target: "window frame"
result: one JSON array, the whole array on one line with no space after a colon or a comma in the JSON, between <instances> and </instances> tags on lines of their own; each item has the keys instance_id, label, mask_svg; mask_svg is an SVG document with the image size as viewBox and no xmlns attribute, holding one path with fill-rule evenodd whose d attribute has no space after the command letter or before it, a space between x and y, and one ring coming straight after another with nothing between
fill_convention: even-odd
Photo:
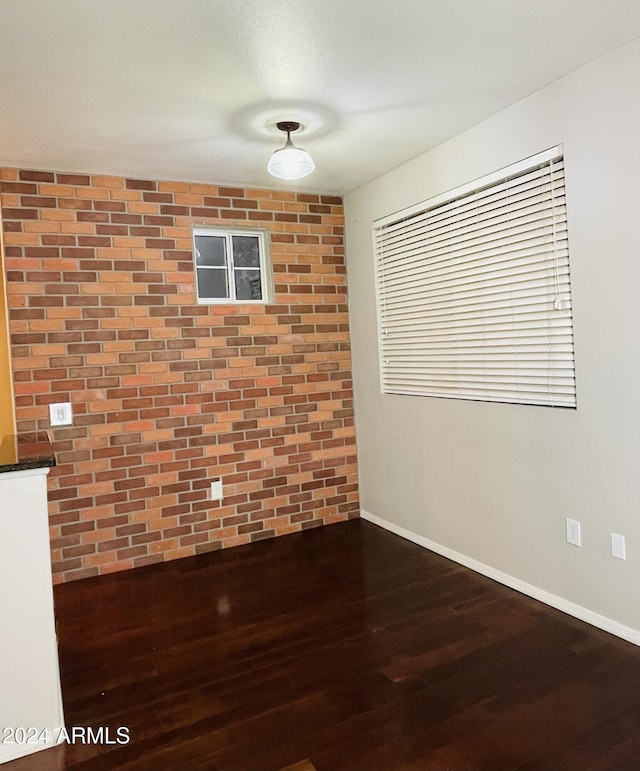
<instances>
[{"instance_id":1,"label":"window frame","mask_svg":"<svg viewBox=\"0 0 640 771\"><path fill-rule=\"evenodd\" d=\"M269 231L263 228L250 228L201 225L192 225L192 252L195 286L195 293L198 305L266 305L273 302L273 276L270 252ZM209 236L218 238L223 237L225 241L225 257L226 265L218 267L214 266L198 265L197 254L196 238ZM200 293L198 275L198 270L225 270L227 277L227 283L228 295L224 297L202 297ZM254 237L258 239L259 266L257 268L244 266L236 267L234 259L233 237ZM237 299L236 294L236 287L234 276L236 270L254 270L259 272L262 298L258 299Z\"/></svg>"},{"instance_id":2,"label":"window frame","mask_svg":"<svg viewBox=\"0 0 640 771\"><path fill-rule=\"evenodd\" d=\"M373 222L380 387L381 394L437 397L503 403L572 408L577 406L573 323L562 144L493 173ZM496 270L496 261L510 264L508 270L500 266L502 275L499 284L492 283L489 295L512 292L512 284L520 282L522 267L512 270L519 257L509 237L507 249L487 267L485 225L475 224L471 242L465 231L465 251L455 246L443 248L439 221L443 216L453 223L449 243L454 244L469 224L469 207L480 207L495 196L506 202L506 213L492 215L491 240L495 240L495 223L511 236L512 223L521 225L520 212L502 190L517 193L519 184L530 185L529 176L539 171L542 178L545 167L549 167L547 201L538 209L545 247L537 247L539 267L548 271L547 284L555 283L555 289L539 290L526 287L524 297L544 298L544 310L537 310L535 322L526 322L536 334L541 325L547 324L547 354L520 353L530 342L519 318L497 343L485 336L484 323L502 323L501 310L516 318L524 301L513 297L498 311L492 309L494 297L483 299L488 273ZM480 287L472 298L473 311L460 305L460 292L468 298L469 277L468 258L482 266L470 281ZM505 360L502 351L495 357L492 348L505 342L513 349L508 382L502 380ZM446 291L441 295L443 255L449 262ZM539 367L538 358L546 363L545 373L526 369ZM533 389L531 382L543 383L546 376L546 385ZM443 324L442 309L452 320ZM469 329L479 322L482 330ZM450 305L441 305L448 295ZM464 282L457 277L466 271ZM557 334L556 327L562 327L562 334Z\"/></svg>"}]
</instances>

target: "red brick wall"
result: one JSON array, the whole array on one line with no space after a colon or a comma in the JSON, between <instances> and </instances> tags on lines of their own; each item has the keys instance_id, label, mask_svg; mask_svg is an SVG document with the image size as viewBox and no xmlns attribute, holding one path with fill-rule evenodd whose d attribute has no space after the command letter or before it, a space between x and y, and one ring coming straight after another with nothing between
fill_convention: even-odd
<instances>
[{"instance_id":1,"label":"red brick wall","mask_svg":"<svg viewBox=\"0 0 640 771\"><path fill-rule=\"evenodd\" d=\"M17 423L20 432L49 428L48 403L72 401L74 425L51 429L58 463L48 479L54 581L72 580L276 536L357 516L358 504L341 200L334 197L98 176L5 169L0 172ZM195 301L191 238L191 224L227 224L265 227L270 231L276 302L268 306L198 306ZM222 477L226 495L222 503L209 500L210 479Z\"/></svg>"}]
</instances>

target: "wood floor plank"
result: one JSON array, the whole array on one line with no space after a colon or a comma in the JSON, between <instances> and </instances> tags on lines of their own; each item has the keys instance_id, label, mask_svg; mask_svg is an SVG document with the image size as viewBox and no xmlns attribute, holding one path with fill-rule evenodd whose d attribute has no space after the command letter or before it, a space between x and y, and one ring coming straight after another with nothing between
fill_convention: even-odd
<instances>
[{"instance_id":1,"label":"wood floor plank","mask_svg":"<svg viewBox=\"0 0 640 771\"><path fill-rule=\"evenodd\" d=\"M371 771L514 771L620 770L640 766L640 649L506 588L370 524L354 520L269 541L59 586L55 593L66 726L127 728L132 741L124 745L66 744L5 765L2 771Z\"/></svg>"},{"instance_id":2,"label":"wood floor plank","mask_svg":"<svg viewBox=\"0 0 640 771\"><path fill-rule=\"evenodd\" d=\"M282 768L280 771L316 771L315 766L307 759L299 762Z\"/></svg>"}]
</instances>

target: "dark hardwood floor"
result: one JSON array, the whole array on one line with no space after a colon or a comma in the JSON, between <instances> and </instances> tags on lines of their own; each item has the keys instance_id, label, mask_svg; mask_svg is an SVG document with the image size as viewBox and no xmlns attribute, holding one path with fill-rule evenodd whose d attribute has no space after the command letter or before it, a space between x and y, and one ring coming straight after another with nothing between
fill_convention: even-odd
<instances>
[{"instance_id":1,"label":"dark hardwood floor","mask_svg":"<svg viewBox=\"0 0 640 771\"><path fill-rule=\"evenodd\" d=\"M562 614L367 523L356 520L274 540L57 587L55 592L66 725L90 727L129 728L128 745L62 745L4 765L3 771L182 771L215 770L299 771L546 770L568 771L640 769L640 649Z\"/></svg>"}]
</instances>

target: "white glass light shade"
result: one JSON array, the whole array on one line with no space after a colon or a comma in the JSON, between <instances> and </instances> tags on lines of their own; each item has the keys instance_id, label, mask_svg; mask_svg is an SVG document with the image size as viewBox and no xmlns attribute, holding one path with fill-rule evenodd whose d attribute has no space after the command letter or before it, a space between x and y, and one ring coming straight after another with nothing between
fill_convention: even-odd
<instances>
[{"instance_id":1,"label":"white glass light shade","mask_svg":"<svg viewBox=\"0 0 640 771\"><path fill-rule=\"evenodd\" d=\"M269 161L267 168L268 172L273 176L282 179L292 180L301 178L309 174L314 171L315 165L310 155L303 149L295 147L289 140L284 147L274 152Z\"/></svg>"}]
</instances>

